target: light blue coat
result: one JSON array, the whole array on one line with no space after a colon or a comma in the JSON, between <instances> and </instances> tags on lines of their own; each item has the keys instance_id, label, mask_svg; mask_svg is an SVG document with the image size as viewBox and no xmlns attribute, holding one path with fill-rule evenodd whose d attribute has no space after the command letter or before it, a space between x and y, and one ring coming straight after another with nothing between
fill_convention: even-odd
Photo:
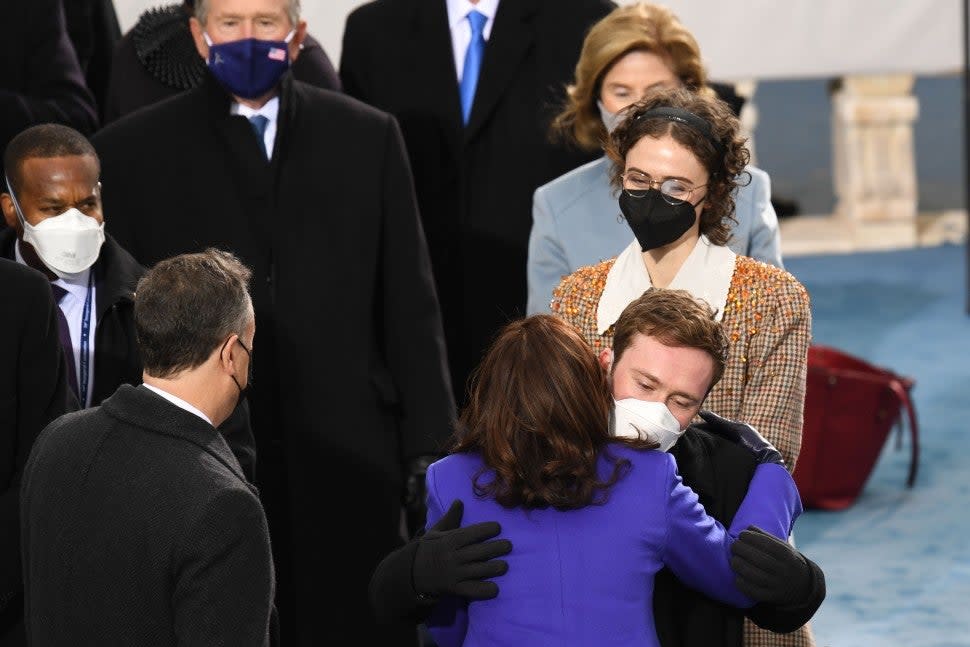
<instances>
[{"instance_id":1,"label":"light blue coat","mask_svg":"<svg viewBox=\"0 0 970 647\"><path fill-rule=\"evenodd\" d=\"M562 277L581 267L594 264L617 255L633 240L633 234L620 213L617 198L609 183L610 159L603 157L573 170L538 188L534 193L533 208L533 222L530 236L527 267L528 289L527 314L549 312L553 289L558 285ZM728 246L738 254L747 256L782 268L778 220L770 201L770 178L766 172L750 166L745 169L751 176L751 182L737 191L735 217L738 222Z\"/></svg>"}]
</instances>

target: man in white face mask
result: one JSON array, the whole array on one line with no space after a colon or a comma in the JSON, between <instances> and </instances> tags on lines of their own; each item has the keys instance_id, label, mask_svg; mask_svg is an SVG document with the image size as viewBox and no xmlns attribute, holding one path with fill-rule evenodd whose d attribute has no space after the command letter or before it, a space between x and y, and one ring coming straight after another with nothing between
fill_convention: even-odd
<instances>
[{"instance_id":1,"label":"man in white face mask","mask_svg":"<svg viewBox=\"0 0 970 647\"><path fill-rule=\"evenodd\" d=\"M704 423L692 424L709 392L724 372L726 339L710 308L684 291L651 289L621 312L615 328L614 349L601 352L600 361L609 375L615 403L612 423L615 435L648 436L676 457L680 476L696 493L710 516L730 525L758 463L782 460L778 452L751 428L703 411ZM761 532L744 530L733 550L739 588L761 603L745 611L725 606L685 587L667 570L662 571L656 582L653 608L662 645L741 645L744 615L760 626L778 632L790 632L808 622L826 595L822 570L788 544Z\"/></svg>"},{"instance_id":2,"label":"man in white face mask","mask_svg":"<svg viewBox=\"0 0 970 647\"><path fill-rule=\"evenodd\" d=\"M69 385L83 408L98 405L122 384L139 385L142 381L142 363L136 341L133 310L133 292L145 269L106 232L101 199L100 164L96 151L82 134L64 125L46 124L26 129L9 142L4 154L5 184L0 187L0 204L8 228L0 230L0 256L29 266L48 276L58 309L58 331L66 362ZM255 445L249 421L248 404L243 403L220 428L248 477L254 473Z\"/></svg>"},{"instance_id":3,"label":"man in white face mask","mask_svg":"<svg viewBox=\"0 0 970 647\"><path fill-rule=\"evenodd\" d=\"M68 369L68 381L82 407L97 405L122 383L139 384L142 372L133 332L131 293L144 269L105 232L99 179L100 167L95 151L84 135L66 126L47 124L27 129L10 141L3 158L6 176L0 199L7 228L0 232L0 256L25 264L47 275L58 307L59 333Z\"/></svg>"}]
</instances>

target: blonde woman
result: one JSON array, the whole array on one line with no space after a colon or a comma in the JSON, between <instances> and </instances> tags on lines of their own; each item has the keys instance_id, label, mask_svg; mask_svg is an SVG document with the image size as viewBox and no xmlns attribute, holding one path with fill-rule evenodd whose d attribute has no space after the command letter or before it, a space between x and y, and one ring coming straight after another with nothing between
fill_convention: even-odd
<instances>
[{"instance_id":1,"label":"blonde woman","mask_svg":"<svg viewBox=\"0 0 970 647\"><path fill-rule=\"evenodd\" d=\"M625 108L641 99L649 89L682 87L709 97L715 95L708 85L697 41L668 9L644 2L617 8L593 26L586 37L564 109L554 123L555 134L590 153L600 150L610 131L617 125ZM581 267L617 255L629 241L630 233L617 208L616 195L609 184L609 161L605 156L572 171L539 188L534 195L528 261L528 313L548 312L553 289L563 276ZM748 165L738 190L728 245L737 253L782 267L777 218L770 201L770 182L767 173Z\"/></svg>"}]
</instances>

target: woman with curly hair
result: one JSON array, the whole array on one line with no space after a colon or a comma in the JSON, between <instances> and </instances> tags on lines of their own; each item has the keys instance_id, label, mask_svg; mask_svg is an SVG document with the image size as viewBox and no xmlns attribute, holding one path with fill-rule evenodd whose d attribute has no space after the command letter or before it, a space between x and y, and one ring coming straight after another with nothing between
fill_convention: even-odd
<instances>
[{"instance_id":1,"label":"woman with curly hair","mask_svg":"<svg viewBox=\"0 0 970 647\"><path fill-rule=\"evenodd\" d=\"M730 235L729 219L735 209L735 192L743 177L748 156L737 120L724 102L683 89L658 90L630 108L610 139L606 150L612 163L611 180L620 193L617 203L635 239L615 258L579 269L563 279L554 292L552 311L576 327L597 352L612 346L614 324L625 306L652 287L683 289L708 303L717 314L730 340L724 377L706 398L705 407L724 417L751 424L782 452L788 469L794 469L800 446L811 317L807 292L795 278L783 270L735 253L725 245Z\"/></svg>"},{"instance_id":2,"label":"woman with curly hair","mask_svg":"<svg viewBox=\"0 0 970 647\"><path fill-rule=\"evenodd\" d=\"M748 608L753 602L738 590L730 562L731 547L742 530L753 524L785 537L802 507L789 472L771 458L760 462L729 529L708 516L694 492L682 483L671 454L652 450L659 445L651 436L616 437L610 431L610 413L619 421L606 376L587 344L572 327L549 315L538 315L509 324L501 333L473 378L470 401L462 415L452 454L430 466L427 475L429 529L442 517L450 500L464 501L463 524L496 520L513 546L497 598L472 602L446 595L438 600L426 624L439 647L474 647L487 645L605 647L659 646L651 604L655 574L665 565L693 587L727 604ZM706 375L713 382L723 359L723 332L710 317L696 332L713 350Z\"/></svg>"},{"instance_id":3,"label":"woman with curly hair","mask_svg":"<svg viewBox=\"0 0 970 647\"><path fill-rule=\"evenodd\" d=\"M567 100L553 124L553 135L588 152L600 151L609 134L622 119L624 110L644 97L651 89L680 87L710 98L716 95L707 78L696 39L667 7L640 2L617 8L593 26L584 40L573 83L567 87ZM527 263L528 313L549 312L552 291L563 276L579 268L617 255L629 241L629 231L617 208L617 197L609 180L610 159L604 156L569 172L535 190L533 202L533 218ZM770 179L765 172L749 165L738 188L736 210L726 223L729 236L727 243L735 252L782 268L778 221L770 199Z\"/></svg>"}]
</instances>

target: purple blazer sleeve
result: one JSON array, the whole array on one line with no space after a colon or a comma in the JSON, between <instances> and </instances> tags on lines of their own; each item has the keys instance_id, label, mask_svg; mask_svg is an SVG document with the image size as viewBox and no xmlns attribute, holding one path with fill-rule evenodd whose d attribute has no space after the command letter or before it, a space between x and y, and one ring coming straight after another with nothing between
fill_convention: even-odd
<instances>
[{"instance_id":1,"label":"purple blazer sleeve","mask_svg":"<svg viewBox=\"0 0 970 647\"><path fill-rule=\"evenodd\" d=\"M666 506L666 534L662 560L677 577L690 587L726 604L740 608L753 607L754 601L741 593L735 586L735 575L730 566L730 547L734 539L723 526L707 514L694 491L682 483L681 477L677 474L675 461L671 458L667 465L666 484L669 493Z\"/></svg>"},{"instance_id":2,"label":"purple blazer sleeve","mask_svg":"<svg viewBox=\"0 0 970 647\"><path fill-rule=\"evenodd\" d=\"M425 623L438 647L460 647L464 641L468 625L467 601L451 596L445 596L438 601ZM430 529L444 514L445 510L437 492L435 476L435 464L428 467L426 475L427 503L426 529Z\"/></svg>"},{"instance_id":3,"label":"purple blazer sleeve","mask_svg":"<svg viewBox=\"0 0 970 647\"><path fill-rule=\"evenodd\" d=\"M757 467L748 487L747 493L733 520L729 532L735 538L750 525L754 525L782 540L787 540L791 532L793 524L803 510L798 490L789 472L782 466L775 464L762 464Z\"/></svg>"}]
</instances>

